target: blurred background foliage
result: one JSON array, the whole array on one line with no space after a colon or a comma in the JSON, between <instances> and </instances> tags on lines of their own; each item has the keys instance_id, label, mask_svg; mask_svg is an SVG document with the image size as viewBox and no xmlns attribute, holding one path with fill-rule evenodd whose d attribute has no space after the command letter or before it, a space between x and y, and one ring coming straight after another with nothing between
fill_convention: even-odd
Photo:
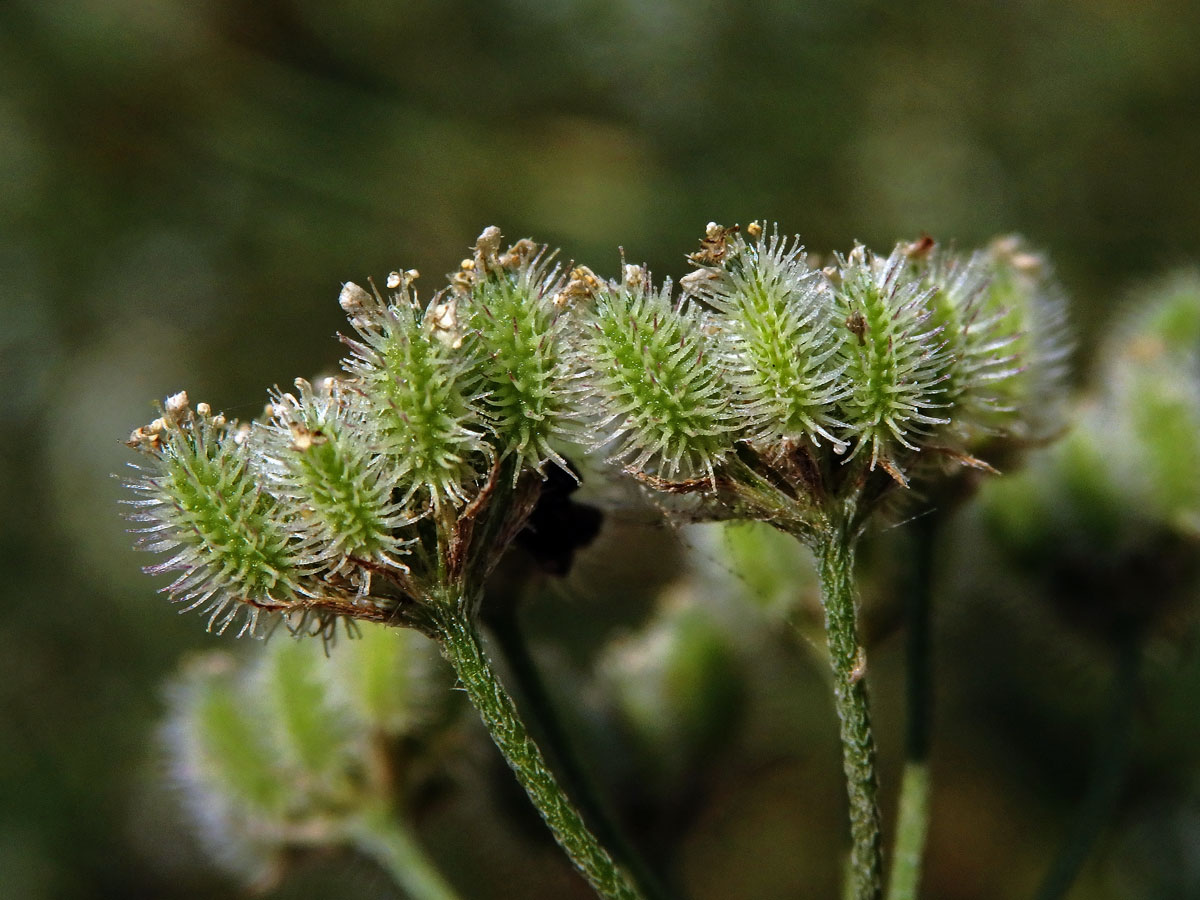
<instances>
[{"instance_id":1,"label":"blurred background foliage","mask_svg":"<svg viewBox=\"0 0 1200 900\"><path fill-rule=\"evenodd\" d=\"M0 592L0 883L9 898L228 897L237 888L201 858L170 788L158 733L166 679L188 653L219 646L245 656L257 647L217 640L155 598L117 510L126 433L152 416L152 401L181 388L234 416L256 416L269 386L331 368L339 357L339 283L416 265L427 297L487 223L546 242L610 275L624 253L674 277L706 222L775 218L819 253L929 234L969 247L1014 230L1049 252L1072 299L1081 383L1095 370L1104 332L1138 281L1200 256L1200 6L1188 0L930 3L499 0L495 2L12 0L0 7L0 455L5 576ZM803 557L718 530L661 528L634 496L605 494L605 528L566 580L525 581L522 621L584 756L649 854L695 897L834 897L843 822L834 725L819 660L791 638L785 620L812 621ZM938 709L929 898L1029 897L1079 803L1113 668L1112 629L1086 627L1094 584L1030 556L995 549L984 524L968 513L943 532L937 590ZM1186 615L1144 630L1146 659L1127 783L1075 897L1200 896L1200 663ZM442 790L418 820L423 836L456 883L480 898L584 896L477 729L465 725ZM864 555L874 690L889 810L901 755L903 642L896 634L907 539L903 528L880 535ZM344 853L307 861L271 897L396 897L383 873ZM1125 607L1158 602L1162 579L1120 580ZM1112 548L1072 546L1074 571ZM1154 571L1159 543L1139 547L1138 572ZM1178 589L1194 603L1195 578Z\"/></svg>"}]
</instances>

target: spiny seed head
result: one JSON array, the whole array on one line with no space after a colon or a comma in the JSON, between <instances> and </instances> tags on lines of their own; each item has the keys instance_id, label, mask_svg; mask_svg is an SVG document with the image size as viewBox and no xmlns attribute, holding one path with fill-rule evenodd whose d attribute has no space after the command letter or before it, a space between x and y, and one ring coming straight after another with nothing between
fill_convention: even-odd
<instances>
[{"instance_id":1,"label":"spiny seed head","mask_svg":"<svg viewBox=\"0 0 1200 900\"><path fill-rule=\"evenodd\" d=\"M135 510L129 518L143 526L135 530L141 547L156 553L172 553L166 561L146 568L149 573L172 572L182 573L164 590L188 610L201 607L208 616L209 629L222 633L243 609L247 611L242 633L254 631L261 606L284 607L297 599L302 571L295 541L284 523L278 501L261 487L261 476L248 440L249 430L210 413L206 406L193 411L184 392L169 398L159 419L133 433L129 444L143 453L138 477L128 483L139 499L127 501Z\"/></svg>"},{"instance_id":2,"label":"spiny seed head","mask_svg":"<svg viewBox=\"0 0 1200 900\"><path fill-rule=\"evenodd\" d=\"M315 388L304 379L296 379L297 393L276 393L272 398L272 417L258 428L258 445L270 487L299 536L296 554L305 566L359 579L363 562L401 569L406 568L400 559L408 542L398 537L400 530L415 519L392 495L394 473L388 459L375 444L367 420L367 406L362 394L337 379L325 378Z\"/></svg>"},{"instance_id":3,"label":"spiny seed head","mask_svg":"<svg viewBox=\"0 0 1200 900\"><path fill-rule=\"evenodd\" d=\"M627 267L625 281L603 287L585 316L578 357L598 412L598 444L615 444L613 456L638 470L653 468L666 477L712 474L716 463L731 450L736 437L724 374L698 309L686 298L673 303L671 282L655 291L647 272L637 267Z\"/></svg>"},{"instance_id":4,"label":"spiny seed head","mask_svg":"<svg viewBox=\"0 0 1200 900\"><path fill-rule=\"evenodd\" d=\"M555 442L568 437L576 414L573 407L575 378L565 358L566 319L559 301L568 282L551 262L554 254L526 239L499 253L499 234L490 229L480 236L470 268L456 276L457 306L473 363L473 375L497 455L516 454L524 465L540 471L549 460L569 472L570 468L555 448Z\"/></svg>"},{"instance_id":5,"label":"spiny seed head","mask_svg":"<svg viewBox=\"0 0 1200 900\"><path fill-rule=\"evenodd\" d=\"M1200 381L1200 270L1187 269L1169 273L1137 291L1132 299L1132 308L1113 329L1113 341L1106 354L1107 358L1134 362L1175 359L1191 361L1190 375Z\"/></svg>"},{"instance_id":6,"label":"spiny seed head","mask_svg":"<svg viewBox=\"0 0 1200 900\"><path fill-rule=\"evenodd\" d=\"M493 452L484 439L485 419L471 384L470 360L464 351L455 295L447 291L434 297L427 307L421 308L403 280L390 302L347 284L341 301L362 340L345 340L353 354L343 365L356 379L366 403L366 419L374 432L372 439L389 462L395 482L403 489L403 503L418 497L435 505L464 503Z\"/></svg>"},{"instance_id":7,"label":"spiny seed head","mask_svg":"<svg viewBox=\"0 0 1200 900\"><path fill-rule=\"evenodd\" d=\"M451 690L435 644L414 631L370 623L361 623L356 640L339 642L327 652L333 664L320 667L330 680L330 697L351 719L357 728L371 734L391 737L414 736L445 720L446 714L453 710L460 695ZM314 658L322 652L309 650ZM325 660L315 659L317 665Z\"/></svg>"},{"instance_id":8,"label":"spiny seed head","mask_svg":"<svg viewBox=\"0 0 1200 900\"><path fill-rule=\"evenodd\" d=\"M903 463L901 457L919 451L921 440L937 427L948 424L947 367L950 355L940 329L931 319L929 304L932 291L911 273L904 245L897 247L889 257L881 258L860 245L839 261L838 281L831 296L845 332L839 350L847 394L838 404L840 419L846 423L846 434L855 442L854 455L869 449L871 469L878 463L902 482Z\"/></svg>"},{"instance_id":9,"label":"spiny seed head","mask_svg":"<svg viewBox=\"0 0 1200 900\"><path fill-rule=\"evenodd\" d=\"M1148 365L1126 373L1113 387L1113 402L1119 406L1123 429L1116 435L1106 435L1110 442L1122 441L1129 450L1137 454L1134 480L1142 486L1146 502L1139 504L1144 512L1153 511L1174 528L1200 539L1200 469L1195 461L1200 458L1200 378L1188 377L1186 365L1175 367Z\"/></svg>"},{"instance_id":10,"label":"spiny seed head","mask_svg":"<svg viewBox=\"0 0 1200 900\"><path fill-rule=\"evenodd\" d=\"M1009 236L995 240L987 249L984 260L989 274L988 286L980 302L983 317L997 316L995 328L1000 334L1014 336L1001 353L1014 359L1017 371L1011 376L998 379L994 385L996 408L1001 411L1000 421L991 424L994 430L1018 442L1033 443L1049 440L1061 431L1064 419L1065 385L1071 348L1068 333L1065 298L1045 257L1031 250L1019 237Z\"/></svg>"},{"instance_id":11,"label":"spiny seed head","mask_svg":"<svg viewBox=\"0 0 1200 900\"><path fill-rule=\"evenodd\" d=\"M834 416L835 404L848 393L840 378L847 364L839 353L839 344L846 339L845 329L835 328L828 287L823 278L808 265L798 240L787 240L774 231L767 236L760 227L754 240L748 243L741 235L732 236L718 226L706 238L700 256L719 256L720 264L701 268L685 278L685 289L717 310L713 323L720 331L722 360L728 370L735 408L746 422L745 435L752 443L770 445L785 441L827 442L839 453L847 444L834 433L846 425ZM722 241L719 254L712 245L714 236Z\"/></svg>"},{"instance_id":12,"label":"spiny seed head","mask_svg":"<svg viewBox=\"0 0 1200 900\"><path fill-rule=\"evenodd\" d=\"M930 321L944 341L946 352L941 358L947 425L936 432L934 439L952 449L967 452L985 436L1004 434L1016 420L1019 412L1010 405L1010 381L1021 376L1021 363L1015 349L1022 335L1014 329L1010 311L999 305L991 287L994 269L983 252L962 258L930 242L920 244L920 253L909 247L914 275L929 292Z\"/></svg>"},{"instance_id":13,"label":"spiny seed head","mask_svg":"<svg viewBox=\"0 0 1200 900\"><path fill-rule=\"evenodd\" d=\"M976 464L974 443L1003 437L1021 441L1049 435L1065 360L1060 303L1041 259L1011 238L965 260L943 252L928 238L879 257L861 246L820 272L810 266L798 242L755 223L745 233L710 222L677 301L669 281L656 289L646 268L624 264L619 282L605 282L583 265L560 271L547 249L524 239L502 251L500 229L486 228L446 288L422 305L412 291L416 270L391 272L388 297L347 282L338 298L354 330L344 378L277 393L257 426L238 426L182 393L167 399L157 420L134 432L129 443L144 454L133 504L143 546L172 556L151 570L181 572L168 591L189 608L205 606L211 628L223 631L243 608L251 631L262 608L282 612L303 629L313 616L320 632L341 615L421 626L420 603L445 588L443 581L482 574L523 523L537 480L520 476L552 462L572 473L556 446L577 435L641 475L676 481L664 490L709 493L717 514L770 517L847 500L855 490L874 503L887 492L887 477L866 474L878 466L902 484L934 457ZM471 545L472 527L493 502L485 533L505 535L485 552ZM512 468L513 485L497 489L497 461ZM1165 399L1155 407L1162 416L1177 408ZM472 503L466 524L453 508Z\"/></svg>"}]
</instances>

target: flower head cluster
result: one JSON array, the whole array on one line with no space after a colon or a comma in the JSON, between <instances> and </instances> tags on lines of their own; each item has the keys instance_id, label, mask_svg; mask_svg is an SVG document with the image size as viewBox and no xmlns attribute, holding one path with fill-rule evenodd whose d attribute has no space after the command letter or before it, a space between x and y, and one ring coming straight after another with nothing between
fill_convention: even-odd
<instances>
[{"instance_id":1,"label":"flower head cluster","mask_svg":"<svg viewBox=\"0 0 1200 900\"><path fill-rule=\"evenodd\" d=\"M131 486L140 496L134 503L144 548L174 555L149 570L182 572L166 590L178 601L208 610L210 627L221 632L245 609L244 631L253 632L262 611L281 612L323 628L338 615L389 621L478 556L487 567L519 530L519 520L491 533L481 525L479 500L496 492L494 472L507 465L510 493L523 473L541 473L547 461L569 468L555 445L570 434L574 374L564 358L566 286L542 249L525 240L500 253L498 229L487 229L448 287L422 305L412 290L415 270L390 274L388 299L348 282L338 298L354 329L345 377L296 382L295 393L275 391L262 421L239 426L181 394L169 399L160 419L134 432L129 444L144 454ZM528 498L514 505L516 520L531 511ZM494 545L471 554L471 539L486 545L489 532Z\"/></svg>"},{"instance_id":2,"label":"flower head cluster","mask_svg":"<svg viewBox=\"0 0 1200 900\"><path fill-rule=\"evenodd\" d=\"M182 573L166 590L189 607L204 606L214 629L223 630L243 607L252 631L260 610L316 615L322 627L333 614L392 620L447 581L485 572L526 522L549 463L576 477L561 450L566 441L602 449L642 479L670 491L703 493L720 505L724 488L754 482L758 493L735 516L771 518L761 487L802 506L859 495L870 482L872 496L932 471L929 458L977 463L981 448L999 439L1034 440L1049 432L1044 409L1063 368L1060 309L1041 260L1010 239L966 258L946 252L927 239L879 255L859 246L824 269L812 266L799 243L753 223L743 232L711 223L679 292L669 280L656 287L645 267L624 265L620 280L602 280L584 266L557 267L548 249L523 239L502 252L499 229L487 228L444 288L423 304L412 289L417 271L391 272L388 297L348 282L338 298L353 328L344 376L275 393L263 421L240 427L177 394L154 423L135 432L130 444L144 453L134 517L142 525L144 547L173 554L152 570Z\"/></svg>"},{"instance_id":3,"label":"flower head cluster","mask_svg":"<svg viewBox=\"0 0 1200 900\"><path fill-rule=\"evenodd\" d=\"M1064 368L1061 303L1049 283L1043 262L1011 239L968 257L949 253L927 238L880 255L860 246L823 269L811 265L799 244L753 222L744 232L712 223L692 260L698 268L682 280L683 297L673 301L670 288L611 286L600 292L588 318L598 336L582 342L580 365L596 406L601 437L617 442L616 456L627 465L667 479L708 474L710 489L718 484L722 460L745 459L744 447L770 480L792 480L795 491L827 495L856 489L879 468L900 485L932 469L924 464L933 458L985 465L973 455L988 441L1003 438L1029 441L1046 435L1039 406L1059 388ZM643 318L655 337L670 322L671 341L652 346Z\"/></svg>"}]
</instances>

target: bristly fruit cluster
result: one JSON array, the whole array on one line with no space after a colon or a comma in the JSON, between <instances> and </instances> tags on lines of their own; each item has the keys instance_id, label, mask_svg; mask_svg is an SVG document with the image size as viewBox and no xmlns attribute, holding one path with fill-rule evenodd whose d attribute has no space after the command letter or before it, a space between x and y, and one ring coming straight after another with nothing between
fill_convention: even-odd
<instances>
[{"instance_id":1,"label":"bristly fruit cluster","mask_svg":"<svg viewBox=\"0 0 1200 900\"><path fill-rule=\"evenodd\" d=\"M808 263L801 247L753 223L743 233L711 223L699 251L691 256L698 269L683 280L685 291L713 308L705 326L710 343L724 362L730 389L727 399L738 421L732 436L771 464L827 476L810 486L822 492L859 481L880 468L900 485L926 470L929 458L984 465L974 454L999 437L1027 442L1041 435L1031 400L1054 392L1063 374L1062 306L1042 262L1010 239L964 258L944 250L927 237L880 256L861 246L822 269ZM833 461L849 470L832 478Z\"/></svg>"},{"instance_id":2,"label":"bristly fruit cluster","mask_svg":"<svg viewBox=\"0 0 1200 900\"><path fill-rule=\"evenodd\" d=\"M523 473L540 473L547 464L569 467L554 445L567 436L577 413L573 398L575 376L564 356L566 282L543 249L523 240L501 254L499 230L486 230L447 288L423 306L411 290L417 271L394 272L388 277L389 299L348 282L338 298L357 335L342 339L350 349L343 377L297 382L296 394L275 391L262 422L235 424L181 393L169 399L159 419L135 431L128 443L145 454L131 487L140 494L134 513L146 550L176 552L151 570L183 573L166 590L175 600L207 610L210 629L222 632L246 609L244 632L253 632L262 611L290 614L293 626L311 622L321 631L336 616L403 622L401 606L415 602L471 561L471 534L484 532L478 500L496 492L496 476L502 466L511 492ZM504 546L476 551L486 568ZM511 540L519 522L493 536Z\"/></svg>"},{"instance_id":3,"label":"bristly fruit cluster","mask_svg":"<svg viewBox=\"0 0 1200 900\"><path fill-rule=\"evenodd\" d=\"M562 452L567 443L602 451L645 482L672 492L695 492L712 516L772 517L765 487L803 510L847 499L874 501L895 486L926 478L953 462L979 466L998 443L1035 441L1056 427L1044 414L1063 371L1062 309L1042 261L1010 238L964 258L923 239L880 256L860 246L824 269L811 264L798 243L753 223L743 232L711 223L679 292L668 281L656 288L644 267L624 266L620 279L605 281L585 267L557 267L547 249L523 239L501 253L499 229L486 229L447 287L423 305L412 290L415 270L391 273L388 298L348 282L339 297L354 330L344 375L274 395L265 420L251 426L231 423L181 394L169 399L161 417L133 434L130 444L144 453L134 501L145 548L174 554L151 570L182 573L167 590L175 599L208 610L210 628L223 631L244 607L251 632L261 610L315 616L322 627L334 615L393 621L398 609L473 563L464 542L488 532L485 568L520 529L521 515L482 528L480 501L534 482L552 464L574 475ZM522 493L521 509L530 509L536 486Z\"/></svg>"}]
</instances>

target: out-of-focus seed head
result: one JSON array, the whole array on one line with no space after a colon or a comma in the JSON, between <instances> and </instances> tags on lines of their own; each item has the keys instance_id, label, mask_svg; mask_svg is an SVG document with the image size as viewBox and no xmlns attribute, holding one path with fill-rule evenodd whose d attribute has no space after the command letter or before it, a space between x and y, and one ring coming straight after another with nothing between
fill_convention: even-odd
<instances>
[{"instance_id":1,"label":"out-of-focus seed head","mask_svg":"<svg viewBox=\"0 0 1200 900\"><path fill-rule=\"evenodd\" d=\"M430 695L454 696L436 675L438 661L432 644L414 633L363 624L361 640L340 641L334 646L276 637L250 662L239 665L226 654L211 653L190 660L168 691L169 713L162 731L172 773L207 849L218 863L261 887L269 885L285 865L288 851L303 847L334 847L348 843L359 819L380 815L403 816L403 784L411 785L416 771L394 765L401 755L379 752L401 736L410 742L403 759L413 759L427 736L442 723L429 715Z\"/></svg>"},{"instance_id":2,"label":"out-of-focus seed head","mask_svg":"<svg viewBox=\"0 0 1200 900\"><path fill-rule=\"evenodd\" d=\"M928 303L931 311L931 322L938 330L947 351L943 357L944 393L948 422L935 438L966 449L979 434L1000 431L1015 412L1003 402L1003 382L1019 375L1019 364L1012 350L1020 335L1004 327L1007 311L988 304L991 273L981 253L965 258L932 246L913 261L917 276L931 292Z\"/></svg>"},{"instance_id":3,"label":"out-of-focus seed head","mask_svg":"<svg viewBox=\"0 0 1200 900\"><path fill-rule=\"evenodd\" d=\"M1200 430L1200 272L1176 272L1138 292L1131 310L1116 324L1103 356L1102 385L1123 426L1113 443L1130 456L1128 482L1142 489L1146 511L1152 510L1177 530L1200 538Z\"/></svg>"},{"instance_id":4,"label":"out-of-focus seed head","mask_svg":"<svg viewBox=\"0 0 1200 900\"><path fill-rule=\"evenodd\" d=\"M1061 434L1065 419L1066 385L1071 348L1064 295L1045 256L1030 249L1020 237L1010 236L994 240L983 255L990 282L979 303L983 319L995 318L994 328L999 335L1012 336L1002 352L1014 359L1016 370L1011 376L997 379L993 386L997 416L987 425L995 432L1020 444L1042 443Z\"/></svg>"}]
</instances>

